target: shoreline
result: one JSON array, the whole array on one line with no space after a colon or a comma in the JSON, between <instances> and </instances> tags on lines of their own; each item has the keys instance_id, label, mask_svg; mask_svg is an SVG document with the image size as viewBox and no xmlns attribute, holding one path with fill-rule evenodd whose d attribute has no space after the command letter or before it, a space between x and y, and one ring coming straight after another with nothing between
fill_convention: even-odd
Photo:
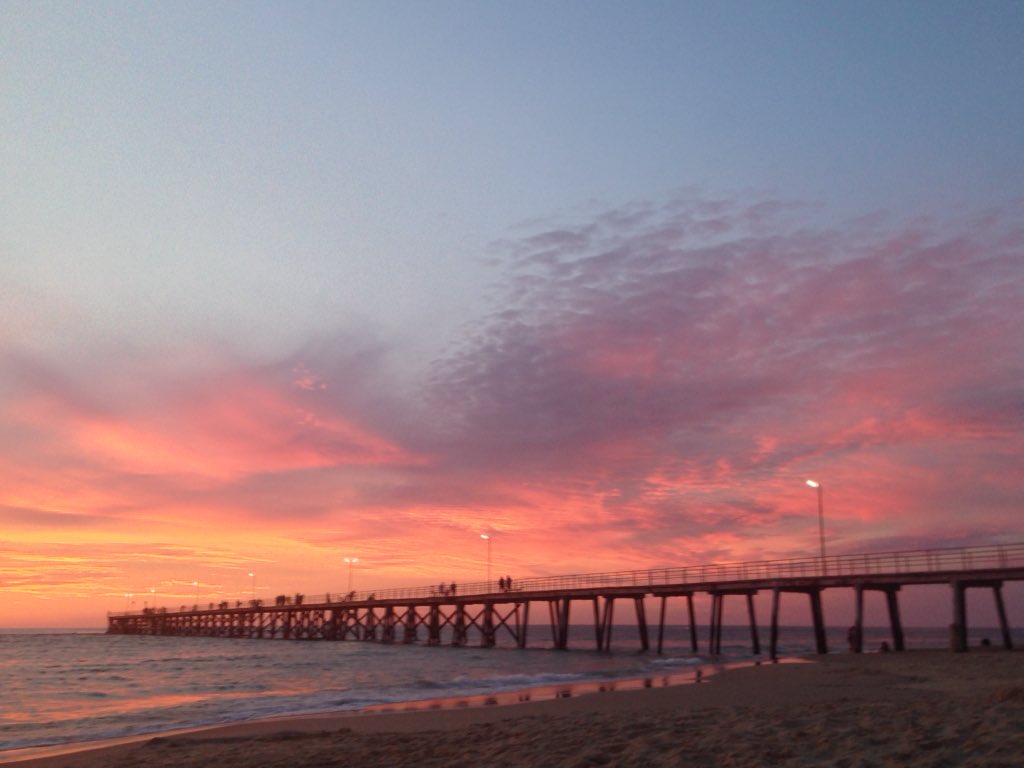
<instances>
[{"instance_id":1,"label":"shoreline","mask_svg":"<svg viewBox=\"0 0 1024 768\"><path fill-rule=\"evenodd\" d=\"M0 765L11 764L23 765L44 758L55 758L87 751L98 751L160 738L169 738L229 729L255 729L260 731L278 725L292 725L302 729L307 722L316 723L324 719L339 720L372 716L444 710L460 710L494 706L505 707L598 694L697 684L727 670L770 663L806 663L809 659L802 657L784 657L775 662L762 661L706 662L687 665L684 671L673 671L656 675L532 686L515 690L457 696L437 697L370 705L358 709L279 715L227 722L205 724L109 738L0 750Z\"/></svg>"},{"instance_id":2,"label":"shoreline","mask_svg":"<svg viewBox=\"0 0 1024 768\"><path fill-rule=\"evenodd\" d=\"M734 754L741 765L798 765L809 750L818 762L836 759L836 750L877 756L862 763L914 765L919 753L935 765L935 749L964 752L949 764L971 765L964 756L983 755L977 765L1008 765L1024 751L1024 653L998 650L956 654L939 651L809 657L810 663L755 663L738 666L722 665L691 684L593 684L598 690L563 693L569 686L549 686L524 700L516 693L372 707L365 710L265 719L134 737L124 744L59 745L60 754L0 756L0 763L37 768L118 768L131 765L159 768L182 765L258 766L322 766L325 755L341 750L362 766L388 765L411 755L446 753L435 765L470 765L474 749L499 749L510 759L502 765L599 765L601 755L627 746L640 757L610 761L615 765L671 765L684 754ZM593 754L593 761L574 761L580 750ZM497 696L518 697L507 702Z\"/></svg>"}]
</instances>

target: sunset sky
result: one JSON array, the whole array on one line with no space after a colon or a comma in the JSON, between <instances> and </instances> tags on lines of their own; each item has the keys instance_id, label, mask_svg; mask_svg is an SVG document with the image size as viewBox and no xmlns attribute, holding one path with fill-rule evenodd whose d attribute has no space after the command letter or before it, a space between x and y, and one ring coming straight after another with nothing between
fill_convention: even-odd
<instances>
[{"instance_id":1,"label":"sunset sky","mask_svg":"<svg viewBox=\"0 0 1024 768\"><path fill-rule=\"evenodd\" d=\"M806 478L823 483L828 551L848 553L1024 541L1024 4L1017 2L438 2L68 3L7 0L0 9L0 627L104 626L106 611L247 597L346 590L350 573L358 590L484 579L489 533L494 573L531 576L816 555L817 499ZM937 614L923 597L911 620L945 625L945 597ZM1011 589L1011 621L1024 625L1024 593Z\"/></svg>"}]
</instances>

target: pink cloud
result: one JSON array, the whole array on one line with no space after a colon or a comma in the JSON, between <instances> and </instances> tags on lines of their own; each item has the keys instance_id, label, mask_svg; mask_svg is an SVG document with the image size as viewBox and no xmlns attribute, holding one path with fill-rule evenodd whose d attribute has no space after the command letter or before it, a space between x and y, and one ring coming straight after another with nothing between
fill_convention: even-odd
<instances>
[{"instance_id":1,"label":"pink cloud","mask_svg":"<svg viewBox=\"0 0 1024 768\"><path fill-rule=\"evenodd\" d=\"M156 543L180 528L191 537L183 561L202 560L198 538L211 523L246 530L265 558L264 541L287 542L287 552L315 564L356 548L379 568L376 577L404 583L480 573L477 532L491 529L505 564L519 575L807 554L816 540L814 500L802 480L814 476L826 486L830 546L838 552L1019 538L1020 456L1024 454L1024 352L1017 329L1024 327L1024 210L1009 209L975 217L888 223L877 217L824 228L812 225L807 208L772 202L678 200L662 205L633 204L504 243L506 293L485 322L433 365L428 379L411 389L392 378L387 346L343 335L313 341L291 355L257 365L222 351L102 357L83 370L5 350L0 395L0 465L8 479L0 497L0 513L35 543L40 531L105 534L139 524ZM228 571L246 558L238 554L208 559ZM319 575L301 565L288 572L322 586Z\"/></svg>"},{"instance_id":2,"label":"pink cloud","mask_svg":"<svg viewBox=\"0 0 1024 768\"><path fill-rule=\"evenodd\" d=\"M754 215L724 204L709 209L610 213L579 226L504 244L512 259L509 302L463 351L445 362L433 394L457 413L463 428L451 445L460 458L564 484L570 476L587 489L616 486L601 502L645 510L660 499L647 478L674 475L716 484L719 504L774 475L796 477L809 472L843 479L852 458L883 452L890 463L874 471L897 475L920 460L920 445L932 448L931 462L977 450L979 440L1001 440L1007 456L1020 448L1021 407L1013 395L1022 360L1017 336L1024 296L1019 210L1008 210L977 223L919 221L881 231L878 222L865 231L856 225L817 231L780 221L770 230L771 205ZM702 526L694 488L679 484L677 529ZM923 503L912 518L933 517L933 536L942 539L944 519ZM935 488L926 497L942 506L943 490ZM781 503L759 507L780 516ZM865 475L854 487L878 481ZM699 228L700 210L711 210ZM751 219L763 233L751 234ZM482 435L501 435L500 444Z\"/></svg>"},{"instance_id":3,"label":"pink cloud","mask_svg":"<svg viewBox=\"0 0 1024 768\"><path fill-rule=\"evenodd\" d=\"M336 466L415 463L420 460L405 453L396 443L361 426L324 396L327 385L310 386L311 373L293 379L292 372L227 363L212 372L166 371L158 365L148 371L131 371L132 390L127 396L120 391L122 374L113 360L105 378L80 384L53 370L48 372L35 365L30 386L24 386L7 399L6 409L15 429L33 446L39 459L65 460L72 456L79 462L125 475L179 475L224 480L259 473Z\"/></svg>"}]
</instances>

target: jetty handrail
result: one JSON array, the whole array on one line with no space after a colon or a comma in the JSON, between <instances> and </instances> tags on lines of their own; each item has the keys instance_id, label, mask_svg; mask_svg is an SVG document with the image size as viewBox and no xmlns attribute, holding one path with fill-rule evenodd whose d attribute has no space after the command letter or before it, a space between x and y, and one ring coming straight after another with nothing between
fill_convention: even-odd
<instances>
[{"instance_id":1,"label":"jetty handrail","mask_svg":"<svg viewBox=\"0 0 1024 768\"><path fill-rule=\"evenodd\" d=\"M512 582L511 592L539 593L594 588L616 589L633 587L647 589L660 586L680 586L790 578L875 576L936 573L1024 567L1024 542L963 547L832 555L825 558L815 557L731 563L717 563L693 566L662 566L646 569L521 578ZM450 596L441 594L437 585L301 596L288 596L287 602L279 604L272 600L263 600L261 606L268 609L378 600L417 600ZM458 584L456 596L479 596L508 594L499 591L497 580ZM182 606L185 611L254 608L253 600L235 600ZM170 608L148 608L144 610L108 612L108 616L125 616L178 611Z\"/></svg>"}]
</instances>

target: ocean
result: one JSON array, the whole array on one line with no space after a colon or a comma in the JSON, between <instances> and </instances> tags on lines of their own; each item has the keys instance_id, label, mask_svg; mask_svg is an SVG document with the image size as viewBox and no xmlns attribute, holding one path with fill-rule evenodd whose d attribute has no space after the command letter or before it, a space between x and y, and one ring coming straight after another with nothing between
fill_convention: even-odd
<instances>
[{"instance_id":1,"label":"ocean","mask_svg":"<svg viewBox=\"0 0 1024 768\"><path fill-rule=\"evenodd\" d=\"M635 626L616 627L610 652L595 652L592 626L572 626L569 652L545 648L544 627L530 627L536 647L456 648L362 642L293 641L110 635L95 631L0 631L0 762L19 754L11 750L118 738L269 717L378 708L409 702L483 696L534 689L539 695L568 696L574 686L635 680L647 686L684 682L728 663L754 663L748 627L725 627L722 657L712 658L690 654L687 627L666 627L664 654L640 653ZM813 651L813 632L804 626L780 629L780 653L794 657ZM905 629L907 648L948 648L948 630L938 629ZM890 636L885 628L865 629L865 650L875 649ZM834 652L845 651L845 628L829 629L829 648ZM987 637L997 645L999 630L974 629L972 645ZM698 630L702 649L707 645L707 628ZM1015 632L1015 644L1024 643L1024 637Z\"/></svg>"}]
</instances>

